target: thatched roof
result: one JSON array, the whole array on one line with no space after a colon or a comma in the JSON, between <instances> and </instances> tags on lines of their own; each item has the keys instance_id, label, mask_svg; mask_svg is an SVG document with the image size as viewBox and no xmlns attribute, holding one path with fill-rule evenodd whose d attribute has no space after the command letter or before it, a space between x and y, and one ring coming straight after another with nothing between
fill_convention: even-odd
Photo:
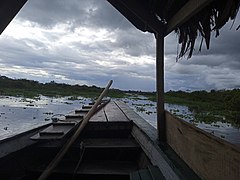
<instances>
[{"instance_id":1,"label":"thatched roof","mask_svg":"<svg viewBox=\"0 0 240 180\"><path fill-rule=\"evenodd\" d=\"M235 19L240 5L240 0L107 0L111 4L139 29L143 31L147 31L153 33L163 33L166 35L173 30L178 34L179 40L178 42L181 46L181 50L178 57L181 57L188 53L188 57L191 57L194 49L196 38L200 35L205 42L208 49L210 45L210 39L212 31L215 31L217 37L219 34L219 29L221 29L229 19ZM27 0L0 0L0 34L20 10ZM198 7L193 12L187 15L188 11L192 11L194 6ZM179 23L174 21L180 17ZM172 22L176 23L172 26ZM200 46L201 49L202 42Z\"/></svg>"},{"instance_id":2,"label":"thatched roof","mask_svg":"<svg viewBox=\"0 0 240 180\"><path fill-rule=\"evenodd\" d=\"M179 54L179 58L180 57L184 56L187 51L189 52L188 57L190 58L192 55L194 49L195 43L196 38L201 35L202 39L199 49L201 52L201 48L203 40L205 41L207 49L209 49L210 45L210 39L212 31L216 31L215 32L216 37L219 36L219 31L229 20L229 19L233 20L235 19L239 9L240 1L240 0L217 0L215 1L214 1L207 7L198 13L192 18L177 28L176 27L175 31L178 35L179 39L178 43L181 44L181 50Z\"/></svg>"},{"instance_id":3,"label":"thatched roof","mask_svg":"<svg viewBox=\"0 0 240 180\"><path fill-rule=\"evenodd\" d=\"M196 39L198 36L202 37L202 42L205 41L207 48L209 48L210 44L210 39L212 31L215 31L217 37L219 35L219 31L226 23L229 19L233 20L236 16L239 9L240 0L210 0L206 1L202 0L126 0L107 0L117 9L130 21L139 29L143 31L147 31L155 34L157 29L164 29L160 31L158 31L167 34L172 30L174 30L178 35L178 42L181 46L181 50L179 53L178 58L183 57L187 52L189 58L191 57L194 49ZM183 23L177 24L174 28L169 31L168 26L177 14L184 16L187 10L191 10L190 9L192 5L192 8L195 2L195 6L199 6L196 10L197 13L193 16L189 15L189 19ZM187 4L191 4L189 2L193 3L187 8ZM202 44L201 42L200 49L201 49ZM183 11L184 6L186 7Z\"/></svg>"}]
</instances>

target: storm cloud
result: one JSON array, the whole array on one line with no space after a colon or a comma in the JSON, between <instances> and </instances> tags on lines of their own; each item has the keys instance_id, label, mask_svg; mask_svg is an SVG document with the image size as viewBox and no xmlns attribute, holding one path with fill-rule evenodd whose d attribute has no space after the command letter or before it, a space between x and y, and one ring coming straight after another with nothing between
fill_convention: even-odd
<instances>
[{"instance_id":1,"label":"storm cloud","mask_svg":"<svg viewBox=\"0 0 240 180\"><path fill-rule=\"evenodd\" d=\"M24 7L17 16L6 29L0 37L0 65L1 75L5 75L13 78L24 78L36 80L43 82L48 82L53 80L57 82L75 84L82 84L104 86L108 80L113 79L115 88L154 91L155 89L155 57L156 51L154 34L144 33L138 30L105 0L73 0L69 1L65 0L32 0L27 2ZM240 88L240 39L239 32L233 28L239 24L239 18L237 18L235 24L230 31L231 22L220 32L220 37L217 38L213 37L209 51L204 46L199 54L198 47L199 41L196 46L196 50L193 57L188 61L186 57L176 62L177 52L177 36L173 33L169 35L165 38L165 90L191 90Z\"/></svg>"}]
</instances>

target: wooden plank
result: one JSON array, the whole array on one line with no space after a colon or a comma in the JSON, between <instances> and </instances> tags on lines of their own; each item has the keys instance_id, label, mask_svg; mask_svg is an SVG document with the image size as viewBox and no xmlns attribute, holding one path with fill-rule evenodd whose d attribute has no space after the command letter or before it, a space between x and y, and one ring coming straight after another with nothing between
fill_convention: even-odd
<instances>
[{"instance_id":1,"label":"wooden plank","mask_svg":"<svg viewBox=\"0 0 240 180\"><path fill-rule=\"evenodd\" d=\"M137 164L133 162L125 161L97 161L93 162L89 161L91 162L83 162L80 166L77 172L77 174L105 174L109 175L113 174L122 175L128 175L131 173L129 172L136 171L137 169Z\"/></svg>"},{"instance_id":2,"label":"wooden plank","mask_svg":"<svg viewBox=\"0 0 240 180\"><path fill-rule=\"evenodd\" d=\"M81 114L67 114L69 115L65 115L66 119L83 119L84 116Z\"/></svg>"},{"instance_id":3,"label":"wooden plank","mask_svg":"<svg viewBox=\"0 0 240 180\"><path fill-rule=\"evenodd\" d=\"M63 125L68 126L66 125L72 126L76 125L76 122L63 122L59 121L61 122L55 122L51 124L54 126L61 126Z\"/></svg>"},{"instance_id":4,"label":"wooden plank","mask_svg":"<svg viewBox=\"0 0 240 180\"><path fill-rule=\"evenodd\" d=\"M8 25L17 14L27 1L27 0L3 0L1 1L0 14L0 35Z\"/></svg>"},{"instance_id":5,"label":"wooden plank","mask_svg":"<svg viewBox=\"0 0 240 180\"><path fill-rule=\"evenodd\" d=\"M80 110L75 110L75 113L88 113L90 109L78 109Z\"/></svg>"},{"instance_id":6,"label":"wooden plank","mask_svg":"<svg viewBox=\"0 0 240 180\"><path fill-rule=\"evenodd\" d=\"M60 139L64 137L64 136L70 132L75 125L76 124L66 124L68 125L60 123L57 125L55 124L50 126L47 128L36 134L29 139L36 140L41 140L56 139Z\"/></svg>"},{"instance_id":7,"label":"wooden plank","mask_svg":"<svg viewBox=\"0 0 240 180\"><path fill-rule=\"evenodd\" d=\"M141 180L152 180L152 178L150 172L146 169L141 169L140 171L139 169L139 174L141 178Z\"/></svg>"},{"instance_id":8,"label":"wooden plank","mask_svg":"<svg viewBox=\"0 0 240 180\"><path fill-rule=\"evenodd\" d=\"M84 118L80 125L69 140L67 142L61 149L55 157L46 168L42 173L38 179L40 180L44 180L47 179L54 169L59 163L67 152L68 150L76 140L79 136L82 131L87 124L90 119L95 113L104 96L106 96L106 95L109 90L109 89L113 82L111 79L108 84L98 98L96 102L91 109Z\"/></svg>"},{"instance_id":9,"label":"wooden plank","mask_svg":"<svg viewBox=\"0 0 240 180\"><path fill-rule=\"evenodd\" d=\"M92 105L84 105L83 104L82 109L91 109L92 107Z\"/></svg>"},{"instance_id":10,"label":"wooden plank","mask_svg":"<svg viewBox=\"0 0 240 180\"><path fill-rule=\"evenodd\" d=\"M104 109L107 119L108 122L129 122L129 121L123 113L115 103L111 101L112 102L108 103Z\"/></svg>"},{"instance_id":11,"label":"wooden plank","mask_svg":"<svg viewBox=\"0 0 240 180\"><path fill-rule=\"evenodd\" d=\"M180 166L176 167L173 163L165 153L158 145L159 145L157 130L145 120L141 117L135 112L127 105L121 101L116 101L115 103L117 104L128 118L131 122L132 120L135 125L134 125L132 130L132 134L135 134L134 130L136 125L139 129L136 133L136 138L135 138L140 145L148 156L153 164L158 166L161 171L166 179L172 179L180 177L186 177L194 179L196 177L191 175L192 170L188 168ZM173 156L177 159L178 160L182 162L182 160L177 155ZM172 149L170 153L174 153ZM140 135L143 139L142 141L140 137ZM173 154L170 154L171 158ZM189 173L186 174L185 171ZM176 156L179 158L175 157Z\"/></svg>"},{"instance_id":12,"label":"wooden plank","mask_svg":"<svg viewBox=\"0 0 240 180\"><path fill-rule=\"evenodd\" d=\"M157 98L157 123L158 135L159 139L161 142L165 142L166 140L166 123L165 119L164 100L164 38L163 33L159 32L156 36L156 80Z\"/></svg>"},{"instance_id":13,"label":"wooden plank","mask_svg":"<svg viewBox=\"0 0 240 180\"><path fill-rule=\"evenodd\" d=\"M74 125L70 126L72 125L60 125L56 126L56 125L53 126L54 125L50 126L42 131L43 132L57 132L62 131L66 133L67 132L73 127L74 127Z\"/></svg>"},{"instance_id":14,"label":"wooden plank","mask_svg":"<svg viewBox=\"0 0 240 180\"><path fill-rule=\"evenodd\" d=\"M1 158L11 153L15 152L33 144L37 142L31 141L29 137L33 136L33 135L49 126L50 124L51 123L44 125L40 125L35 127L32 129L10 137L7 137L7 138L0 141L0 158Z\"/></svg>"},{"instance_id":15,"label":"wooden plank","mask_svg":"<svg viewBox=\"0 0 240 180\"><path fill-rule=\"evenodd\" d=\"M136 148L140 147L133 139L125 138L93 138L89 139L83 139L84 146L87 148Z\"/></svg>"},{"instance_id":16,"label":"wooden plank","mask_svg":"<svg viewBox=\"0 0 240 180\"><path fill-rule=\"evenodd\" d=\"M102 122L104 121L94 122L90 121L86 128L84 133L84 137L99 138L109 138L107 137L116 138L124 138L129 137L132 128L132 124L129 120L129 122L106 122L108 121Z\"/></svg>"},{"instance_id":17,"label":"wooden plank","mask_svg":"<svg viewBox=\"0 0 240 180\"><path fill-rule=\"evenodd\" d=\"M148 169L151 175L153 180L165 180L165 178L161 172L158 167L154 166L148 166Z\"/></svg>"},{"instance_id":18,"label":"wooden plank","mask_svg":"<svg viewBox=\"0 0 240 180\"><path fill-rule=\"evenodd\" d=\"M138 171L137 171L130 173L130 180L141 180L140 176Z\"/></svg>"},{"instance_id":19,"label":"wooden plank","mask_svg":"<svg viewBox=\"0 0 240 180\"><path fill-rule=\"evenodd\" d=\"M176 28L190 19L199 12L213 1L214 0L189 0L186 4L186 5L181 8L172 18L168 23L167 26L165 36L166 36L170 33Z\"/></svg>"},{"instance_id":20,"label":"wooden plank","mask_svg":"<svg viewBox=\"0 0 240 180\"><path fill-rule=\"evenodd\" d=\"M48 136L55 135L59 136L64 135L64 132L62 131L43 131L38 133L40 134L38 135L42 136L47 135Z\"/></svg>"},{"instance_id":21,"label":"wooden plank","mask_svg":"<svg viewBox=\"0 0 240 180\"><path fill-rule=\"evenodd\" d=\"M107 122L107 120L103 109L100 110L95 114L91 117L90 122Z\"/></svg>"},{"instance_id":22,"label":"wooden plank","mask_svg":"<svg viewBox=\"0 0 240 180\"><path fill-rule=\"evenodd\" d=\"M167 142L175 151L196 173L202 179L240 179L240 149L235 146L196 127L180 119L175 117L168 112L166 112L167 134Z\"/></svg>"},{"instance_id":23,"label":"wooden plank","mask_svg":"<svg viewBox=\"0 0 240 180\"><path fill-rule=\"evenodd\" d=\"M132 130L132 134L133 136L140 145L145 153L149 158L153 165L154 165L158 166L161 171L166 179L169 180L177 180L179 179L178 175L174 172L169 163L170 162L167 162L165 155L159 147L159 146L152 141L151 140L143 131L136 126L133 126Z\"/></svg>"},{"instance_id":24,"label":"wooden plank","mask_svg":"<svg viewBox=\"0 0 240 180\"><path fill-rule=\"evenodd\" d=\"M157 143L158 141L158 136L156 128L155 128L151 125L145 120L140 116L132 109L127 105L124 102L120 101L115 101L115 102L126 116L127 116L129 120L134 122L138 127L144 131L151 140Z\"/></svg>"}]
</instances>

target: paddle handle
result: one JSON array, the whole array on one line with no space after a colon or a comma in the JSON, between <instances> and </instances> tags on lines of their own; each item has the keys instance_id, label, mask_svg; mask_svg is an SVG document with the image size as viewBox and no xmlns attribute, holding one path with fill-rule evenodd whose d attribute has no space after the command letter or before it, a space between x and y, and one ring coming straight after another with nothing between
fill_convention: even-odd
<instances>
[{"instance_id":1,"label":"paddle handle","mask_svg":"<svg viewBox=\"0 0 240 180\"><path fill-rule=\"evenodd\" d=\"M52 172L62 159L70 147L75 141L78 137L84 128L87 124L90 119L95 112L98 106L101 102L103 98L107 93L109 89L113 82L111 79L108 84L96 101L91 109L83 119L83 121L67 143L66 143L51 162L47 167L42 173L38 179L39 180L46 180Z\"/></svg>"}]
</instances>

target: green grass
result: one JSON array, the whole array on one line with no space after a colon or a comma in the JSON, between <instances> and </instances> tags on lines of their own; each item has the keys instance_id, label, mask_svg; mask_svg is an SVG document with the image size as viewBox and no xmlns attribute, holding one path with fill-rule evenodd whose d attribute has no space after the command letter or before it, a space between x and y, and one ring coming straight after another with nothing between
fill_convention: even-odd
<instances>
[{"instance_id":1,"label":"green grass","mask_svg":"<svg viewBox=\"0 0 240 180\"><path fill-rule=\"evenodd\" d=\"M213 123L218 121L231 123L234 126L238 128L240 127L240 90L236 90L218 91L213 91L209 92L203 91L198 91L190 93L180 91L178 92L171 92L165 93L165 102L167 103L174 104L183 105L188 107L190 111L194 112L195 122ZM156 101L156 93L149 93L144 95L151 101Z\"/></svg>"}]
</instances>

